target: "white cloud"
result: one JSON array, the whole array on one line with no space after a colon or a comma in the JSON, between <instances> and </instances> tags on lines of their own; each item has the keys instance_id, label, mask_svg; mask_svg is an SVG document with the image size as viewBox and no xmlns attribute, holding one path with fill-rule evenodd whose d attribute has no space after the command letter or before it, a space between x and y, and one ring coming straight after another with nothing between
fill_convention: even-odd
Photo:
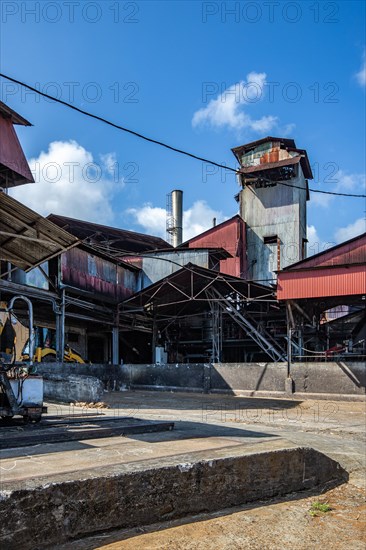
<instances>
[{"instance_id":1,"label":"white cloud","mask_svg":"<svg viewBox=\"0 0 366 550\"><path fill-rule=\"evenodd\" d=\"M307 234L308 244L308 248L313 248L320 243L320 239L318 235L317 231L314 225L310 225L312 226L307 226Z\"/></svg>"},{"instance_id":2,"label":"white cloud","mask_svg":"<svg viewBox=\"0 0 366 550\"><path fill-rule=\"evenodd\" d=\"M166 210L162 208L158 207L154 207L150 204L145 204L139 208L131 208L127 210L127 214L129 214L133 216L135 222L142 227L145 233L151 234L166 239Z\"/></svg>"},{"instance_id":3,"label":"white cloud","mask_svg":"<svg viewBox=\"0 0 366 550\"><path fill-rule=\"evenodd\" d=\"M203 200L199 200L194 203L192 207L183 213L183 237L184 241L188 240L212 227L213 223L213 218L216 218L216 222L219 223L223 222L226 218L221 211L215 211Z\"/></svg>"},{"instance_id":4,"label":"white cloud","mask_svg":"<svg viewBox=\"0 0 366 550\"><path fill-rule=\"evenodd\" d=\"M105 154L101 154L100 157L102 165L108 173L110 175L114 175L118 167L115 153L107 153Z\"/></svg>"},{"instance_id":5,"label":"white cloud","mask_svg":"<svg viewBox=\"0 0 366 550\"><path fill-rule=\"evenodd\" d=\"M269 132L276 124L277 122L277 117L270 115L268 116L264 116L260 119L252 121L251 120L250 126L252 130L261 133Z\"/></svg>"},{"instance_id":6,"label":"white cloud","mask_svg":"<svg viewBox=\"0 0 366 550\"><path fill-rule=\"evenodd\" d=\"M343 242L363 233L366 231L366 218L359 218L354 222L350 224L345 227L340 228L335 231L335 236L338 243Z\"/></svg>"},{"instance_id":7,"label":"white cloud","mask_svg":"<svg viewBox=\"0 0 366 550\"><path fill-rule=\"evenodd\" d=\"M53 213L109 224L114 218L111 202L112 196L117 189L121 189L121 185L118 181L118 175L114 174L113 165L115 161L115 155L111 153L101 156L102 162L96 164L92 154L74 140L68 141L57 141L50 143L47 152L42 151L38 157L28 161L36 183L19 187L12 190L11 195L44 216Z\"/></svg>"},{"instance_id":8,"label":"white cloud","mask_svg":"<svg viewBox=\"0 0 366 550\"><path fill-rule=\"evenodd\" d=\"M365 87L366 85L366 56L364 51L361 67L360 70L357 74L356 72L356 78L359 84L363 87Z\"/></svg>"},{"instance_id":9,"label":"white cloud","mask_svg":"<svg viewBox=\"0 0 366 550\"><path fill-rule=\"evenodd\" d=\"M337 192L355 194L363 194L365 189L365 174L353 174L347 173L342 170L338 170L336 174L330 175L329 169L326 175L326 177L333 186L329 191ZM327 207L331 204L335 197L335 196L319 193L311 193L311 205L314 205L323 207ZM317 187L315 183L311 186L316 189ZM320 185L318 189L322 189Z\"/></svg>"},{"instance_id":10,"label":"white cloud","mask_svg":"<svg viewBox=\"0 0 366 550\"><path fill-rule=\"evenodd\" d=\"M336 245L335 240L330 241L326 241L322 240L318 233L316 228L313 224L307 227L307 237L308 241L307 248L307 258L313 255L324 251Z\"/></svg>"},{"instance_id":11,"label":"white cloud","mask_svg":"<svg viewBox=\"0 0 366 550\"><path fill-rule=\"evenodd\" d=\"M291 123L287 124L278 128L278 132L281 137L284 137L291 136L296 126L296 124L294 123Z\"/></svg>"},{"instance_id":12,"label":"white cloud","mask_svg":"<svg viewBox=\"0 0 366 550\"><path fill-rule=\"evenodd\" d=\"M307 250L307 256L309 257L320 252L322 252L336 245L359 235L366 231L366 218L359 218L345 227L341 227L334 231L334 239L329 241L322 240L318 234L316 227L313 225L307 226L307 237L308 241Z\"/></svg>"},{"instance_id":13,"label":"white cloud","mask_svg":"<svg viewBox=\"0 0 366 550\"><path fill-rule=\"evenodd\" d=\"M216 99L212 99L208 102L207 106L200 109L194 113L192 121L193 127L208 125L214 127L228 127L231 129L241 130L246 128L259 133L269 132L277 123L277 117L270 115L262 117L256 120L245 112L244 107L262 100L264 96L264 87L266 83L266 73L261 73L252 72L247 75L246 79L232 85L222 93L218 95Z\"/></svg>"},{"instance_id":14,"label":"white cloud","mask_svg":"<svg viewBox=\"0 0 366 550\"><path fill-rule=\"evenodd\" d=\"M213 210L204 200L199 200L194 203L192 207L183 212L183 240L185 241L203 232L212 227L213 218L216 218L217 223L220 223L226 219L222 212ZM152 234L166 239L166 210L159 207L155 207L150 204L146 204L140 208L135 208L127 210L128 214L132 215L136 223L143 227L146 233Z\"/></svg>"},{"instance_id":15,"label":"white cloud","mask_svg":"<svg viewBox=\"0 0 366 550\"><path fill-rule=\"evenodd\" d=\"M311 226L307 226L307 237L308 241L307 246L307 257L311 256L320 252L324 250L324 244L320 238L314 225L309 225Z\"/></svg>"}]
</instances>

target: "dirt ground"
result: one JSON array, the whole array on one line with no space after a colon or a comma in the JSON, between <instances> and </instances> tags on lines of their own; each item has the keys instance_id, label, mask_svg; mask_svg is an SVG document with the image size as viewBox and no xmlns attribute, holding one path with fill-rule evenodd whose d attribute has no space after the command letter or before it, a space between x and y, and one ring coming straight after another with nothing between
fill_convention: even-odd
<instances>
[{"instance_id":1,"label":"dirt ground","mask_svg":"<svg viewBox=\"0 0 366 550\"><path fill-rule=\"evenodd\" d=\"M366 514L365 497L363 491L348 483L319 495L289 495L288 500L274 503L270 501L258 503L254 506L245 506L204 516L197 516L182 525L174 522L150 526L144 529L138 529L117 532L88 539L72 547L77 549L122 550L260 550L284 549L306 550L324 547L328 549L337 550L364 549L366 541ZM331 508L330 512L311 514L312 503L328 503Z\"/></svg>"},{"instance_id":2,"label":"dirt ground","mask_svg":"<svg viewBox=\"0 0 366 550\"><path fill-rule=\"evenodd\" d=\"M366 546L366 490L365 403L334 401L291 401L276 399L254 399L219 396L197 396L186 394L159 394L151 392L130 392L122 398L116 392L107 396L110 406L116 410L146 418L168 418L178 421L199 421L203 424L232 426L250 429L262 427L297 443L312 446L337 460L349 473L349 482L334 488L321 487L315 491L292 494L283 499L273 499L226 510L134 529L104 533L73 542L72 547L76 550L221 550L248 549L259 550L286 549L305 550L319 548L347 550L360 549L364 550ZM312 510L319 503L326 503L331 509L326 512Z\"/></svg>"}]
</instances>

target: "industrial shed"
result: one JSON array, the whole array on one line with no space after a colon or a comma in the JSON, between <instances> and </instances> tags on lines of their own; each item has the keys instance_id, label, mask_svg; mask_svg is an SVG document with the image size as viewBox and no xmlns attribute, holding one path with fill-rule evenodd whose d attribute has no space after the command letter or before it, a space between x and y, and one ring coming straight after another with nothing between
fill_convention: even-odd
<instances>
[{"instance_id":1,"label":"industrial shed","mask_svg":"<svg viewBox=\"0 0 366 550\"><path fill-rule=\"evenodd\" d=\"M142 290L120 304L119 311L120 319L128 328L128 340L134 349L135 357L128 354L128 362L156 362L155 348L164 349L164 359L158 362L170 363L183 362L187 363L233 361L284 361L286 357L286 318L284 308L279 306L272 288L188 263L179 270Z\"/></svg>"}]
</instances>

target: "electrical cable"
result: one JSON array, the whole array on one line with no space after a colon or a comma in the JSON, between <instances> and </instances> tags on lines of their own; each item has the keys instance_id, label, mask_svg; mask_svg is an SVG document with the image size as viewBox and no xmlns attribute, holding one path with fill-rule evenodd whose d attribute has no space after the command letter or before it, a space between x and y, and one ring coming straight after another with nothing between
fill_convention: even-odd
<instances>
[{"instance_id":1,"label":"electrical cable","mask_svg":"<svg viewBox=\"0 0 366 550\"><path fill-rule=\"evenodd\" d=\"M186 156L235 173L239 173L239 170L205 158L175 147L150 137L144 135L140 133L115 123L103 117L94 114L79 108L65 101L45 93L19 80L13 78L5 74L0 72L0 76L8 80L32 91L39 95L70 108L84 115L104 123L117 129L133 135L148 142L152 143ZM359 198L366 198L366 194L355 194L325 191L309 188L311 192L337 196ZM284 183L280 181L274 182L271 180L266 180L272 183L274 183L296 188L303 189L302 187Z\"/></svg>"}]
</instances>

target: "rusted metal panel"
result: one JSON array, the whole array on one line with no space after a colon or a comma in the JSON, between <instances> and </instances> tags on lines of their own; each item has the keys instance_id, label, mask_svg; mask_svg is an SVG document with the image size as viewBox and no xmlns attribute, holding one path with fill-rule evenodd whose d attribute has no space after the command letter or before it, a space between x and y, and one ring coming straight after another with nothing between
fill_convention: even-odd
<instances>
[{"instance_id":1,"label":"rusted metal panel","mask_svg":"<svg viewBox=\"0 0 366 550\"><path fill-rule=\"evenodd\" d=\"M240 172L247 173L258 170L265 170L277 168L298 162L300 162L305 178L313 180L313 176L306 150L296 148L295 140L283 138L268 137L231 149L234 155L240 164L241 168ZM294 158L297 160L292 160Z\"/></svg>"},{"instance_id":2,"label":"rusted metal panel","mask_svg":"<svg viewBox=\"0 0 366 550\"><path fill-rule=\"evenodd\" d=\"M137 272L124 267L97 256L78 248L75 248L62 255L62 280L63 284L92 292L100 297L108 298L116 301L120 301L132 295L137 289Z\"/></svg>"},{"instance_id":3,"label":"rusted metal panel","mask_svg":"<svg viewBox=\"0 0 366 550\"><path fill-rule=\"evenodd\" d=\"M212 248L224 248L234 257L220 260L220 272L237 277L244 277L246 273L246 254L245 231L245 223L238 215L223 223L214 227L200 235L191 239L188 243L189 248L203 247Z\"/></svg>"},{"instance_id":4,"label":"rusted metal panel","mask_svg":"<svg viewBox=\"0 0 366 550\"><path fill-rule=\"evenodd\" d=\"M34 183L34 180L15 131L11 118L5 118L0 113L0 132L1 136L0 145L0 163L2 175L1 174L0 180L4 186L11 187L27 183Z\"/></svg>"},{"instance_id":5,"label":"rusted metal panel","mask_svg":"<svg viewBox=\"0 0 366 550\"><path fill-rule=\"evenodd\" d=\"M142 252L163 249L172 248L167 242L160 238L145 234L142 234L131 231L76 219L54 214L50 214L47 218L57 225L63 228L80 239L90 243L92 245L97 245L100 249L107 253L111 252L114 254L119 250L125 252L132 252L137 254Z\"/></svg>"},{"instance_id":6,"label":"rusted metal panel","mask_svg":"<svg viewBox=\"0 0 366 550\"><path fill-rule=\"evenodd\" d=\"M279 168L285 166L297 164L300 162L302 157L296 155L296 157L270 162L268 160L264 160L268 157L263 157L260 159L261 163L257 165L253 165L243 166L239 171L240 173L249 174L253 172L267 170L275 168Z\"/></svg>"},{"instance_id":7,"label":"rusted metal panel","mask_svg":"<svg viewBox=\"0 0 366 550\"><path fill-rule=\"evenodd\" d=\"M353 265L355 266L317 269L292 272L281 272L278 274L277 297L280 300L297 299L314 298L323 298L333 296L340 296L361 295L366 293L366 265Z\"/></svg>"}]
</instances>

